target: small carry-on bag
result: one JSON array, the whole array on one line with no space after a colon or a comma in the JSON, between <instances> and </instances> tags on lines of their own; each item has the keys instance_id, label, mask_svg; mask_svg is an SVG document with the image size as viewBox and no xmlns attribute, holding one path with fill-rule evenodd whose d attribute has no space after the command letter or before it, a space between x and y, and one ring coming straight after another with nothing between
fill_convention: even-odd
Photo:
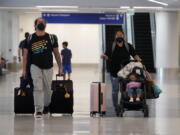
<instances>
[{"instance_id":1,"label":"small carry-on bag","mask_svg":"<svg viewBox=\"0 0 180 135\"><path fill-rule=\"evenodd\" d=\"M71 114L72 116L73 110L73 82L70 80L57 80L57 77L60 75L56 75L56 80L53 80L52 83L52 88L53 92L52 94L50 107L50 111L51 115L53 113L60 113Z\"/></svg>"},{"instance_id":2,"label":"small carry-on bag","mask_svg":"<svg viewBox=\"0 0 180 135\"><path fill-rule=\"evenodd\" d=\"M99 114L102 116L106 114L106 95L107 87L105 83L97 82L93 82L92 84L91 82L90 95L90 116L93 116L98 113Z\"/></svg>"},{"instance_id":3,"label":"small carry-on bag","mask_svg":"<svg viewBox=\"0 0 180 135\"><path fill-rule=\"evenodd\" d=\"M33 88L28 87L28 83L27 80L21 77L20 79L21 79L20 87L15 88L14 91L14 112L17 114L33 114L34 112L34 105L33 92Z\"/></svg>"}]
</instances>

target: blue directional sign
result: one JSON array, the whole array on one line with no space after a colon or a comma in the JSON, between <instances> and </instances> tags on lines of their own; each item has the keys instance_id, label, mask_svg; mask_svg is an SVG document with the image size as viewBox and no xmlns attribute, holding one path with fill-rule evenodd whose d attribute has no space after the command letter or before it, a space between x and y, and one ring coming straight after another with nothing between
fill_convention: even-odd
<instances>
[{"instance_id":1,"label":"blue directional sign","mask_svg":"<svg viewBox=\"0 0 180 135\"><path fill-rule=\"evenodd\" d=\"M124 22L124 14L110 14L94 13L42 13L42 17L45 18L48 23L64 23L85 24L123 24Z\"/></svg>"}]
</instances>

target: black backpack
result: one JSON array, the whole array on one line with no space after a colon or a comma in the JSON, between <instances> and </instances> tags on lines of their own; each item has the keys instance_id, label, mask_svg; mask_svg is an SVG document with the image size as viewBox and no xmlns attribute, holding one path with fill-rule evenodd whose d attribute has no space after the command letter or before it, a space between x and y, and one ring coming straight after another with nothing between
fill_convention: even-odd
<instances>
[{"instance_id":1,"label":"black backpack","mask_svg":"<svg viewBox=\"0 0 180 135\"><path fill-rule=\"evenodd\" d=\"M56 35L52 34L49 34L49 38L51 42L51 45L54 45L55 41ZM27 40L27 44L29 44L32 38L32 35L34 34L30 34Z\"/></svg>"}]
</instances>

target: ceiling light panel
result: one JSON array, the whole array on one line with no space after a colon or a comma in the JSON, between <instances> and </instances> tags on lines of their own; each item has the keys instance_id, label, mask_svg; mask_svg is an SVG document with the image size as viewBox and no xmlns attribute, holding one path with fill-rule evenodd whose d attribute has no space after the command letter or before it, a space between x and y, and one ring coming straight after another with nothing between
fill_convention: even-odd
<instances>
[{"instance_id":1,"label":"ceiling light panel","mask_svg":"<svg viewBox=\"0 0 180 135\"><path fill-rule=\"evenodd\" d=\"M80 8L77 6L35 6L38 8L50 8L54 9L55 7L55 9L60 8L74 8L72 9L76 8L74 9Z\"/></svg>"},{"instance_id":2,"label":"ceiling light panel","mask_svg":"<svg viewBox=\"0 0 180 135\"><path fill-rule=\"evenodd\" d=\"M166 6L168 6L168 4L164 2L162 2L155 0L149 0L147 1L159 4Z\"/></svg>"}]
</instances>

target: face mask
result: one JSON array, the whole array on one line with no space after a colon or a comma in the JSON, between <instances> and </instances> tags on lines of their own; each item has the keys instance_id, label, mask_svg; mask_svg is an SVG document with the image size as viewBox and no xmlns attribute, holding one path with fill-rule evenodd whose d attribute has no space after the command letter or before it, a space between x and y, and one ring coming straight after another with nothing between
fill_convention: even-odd
<instances>
[{"instance_id":1,"label":"face mask","mask_svg":"<svg viewBox=\"0 0 180 135\"><path fill-rule=\"evenodd\" d=\"M122 38L116 38L115 41L121 43L119 42L124 42L124 39Z\"/></svg>"},{"instance_id":2,"label":"face mask","mask_svg":"<svg viewBox=\"0 0 180 135\"><path fill-rule=\"evenodd\" d=\"M45 29L45 25L43 23L39 23L37 26L37 29L41 31L44 31Z\"/></svg>"}]
</instances>

